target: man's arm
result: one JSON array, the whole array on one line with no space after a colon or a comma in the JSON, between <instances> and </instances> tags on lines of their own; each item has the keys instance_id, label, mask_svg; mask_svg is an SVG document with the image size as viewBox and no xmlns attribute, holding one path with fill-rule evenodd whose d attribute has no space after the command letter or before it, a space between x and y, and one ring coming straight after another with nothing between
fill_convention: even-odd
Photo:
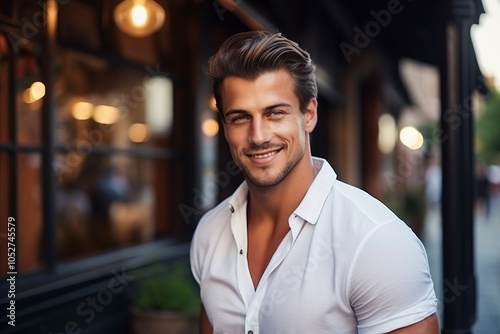
<instances>
[{"instance_id":1,"label":"man's arm","mask_svg":"<svg viewBox=\"0 0 500 334\"><path fill-rule=\"evenodd\" d=\"M387 334L439 334L439 321L437 316L438 315L434 314L421 321L409 326L392 331Z\"/></svg>"},{"instance_id":2,"label":"man's arm","mask_svg":"<svg viewBox=\"0 0 500 334\"><path fill-rule=\"evenodd\" d=\"M213 332L212 326L211 325L209 321L203 306L203 304L201 308L200 319L200 334L212 334Z\"/></svg>"}]
</instances>

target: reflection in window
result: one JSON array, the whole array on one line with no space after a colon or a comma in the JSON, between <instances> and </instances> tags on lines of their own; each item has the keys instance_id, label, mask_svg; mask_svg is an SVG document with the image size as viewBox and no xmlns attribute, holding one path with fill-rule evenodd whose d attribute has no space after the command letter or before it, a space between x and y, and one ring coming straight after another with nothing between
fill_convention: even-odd
<instances>
[{"instance_id":1,"label":"reflection in window","mask_svg":"<svg viewBox=\"0 0 500 334\"><path fill-rule=\"evenodd\" d=\"M47 147L44 135L42 108L46 89L40 74L39 61L30 51L19 55L16 67L16 86L8 83L8 63L0 57L0 103L0 191L9 196L0 196L0 212L15 216L18 226L17 241L18 271L24 273L43 269L47 255L44 250L53 236L43 232L50 223L42 218L50 211L43 208L44 196L55 196L55 234L57 257L66 261L91 256L175 234L179 228L169 219L175 215L174 204L179 195L173 191L179 188L175 176L179 163L172 147L173 111L173 85L170 79L151 70L114 64L104 59L61 48L56 62L55 101L55 119L46 120L55 123L55 155L55 162L42 159ZM51 169L55 174L56 190L43 182L42 172ZM15 89L15 108L9 108L8 101L11 89ZM3 256L0 265L5 269L7 256Z\"/></svg>"},{"instance_id":2,"label":"reflection in window","mask_svg":"<svg viewBox=\"0 0 500 334\"><path fill-rule=\"evenodd\" d=\"M57 213L57 236L60 258L79 256L86 253L92 253L151 240L155 237L154 216L153 212L155 201L154 191L152 181L154 176L152 170L154 162L143 159L136 159L119 155L114 156L90 155L83 161L80 169L74 173L71 178L65 178L60 184L57 199L58 206Z\"/></svg>"},{"instance_id":3,"label":"reflection in window","mask_svg":"<svg viewBox=\"0 0 500 334\"><path fill-rule=\"evenodd\" d=\"M173 118L173 86L170 79L163 77L153 77L146 79L145 85L145 95L146 117L146 121L151 130L155 134L170 134L172 128Z\"/></svg>"},{"instance_id":4,"label":"reflection in window","mask_svg":"<svg viewBox=\"0 0 500 334\"><path fill-rule=\"evenodd\" d=\"M95 146L102 146L111 145L121 147L128 147L133 143L128 135L131 126L135 124L146 124L153 134L161 137L168 136L172 127L173 115L173 87L170 78L158 76L151 77L149 73L115 65L70 51L66 51L61 54L62 63L57 84L59 94L58 99L59 105L57 119L58 128L57 139L60 144L74 144L83 143ZM148 138L142 144L148 147L153 146L153 138Z\"/></svg>"},{"instance_id":5,"label":"reflection in window","mask_svg":"<svg viewBox=\"0 0 500 334\"><path fill-rule=\"evenodd\" d=\"M165 230L160 219L165 217L165 205L156 205L165 201L164 193L155 182L164 173L168 173L168 168L161 170L156 167L162 160L162 152L166 152L166 146L173 120L173 91L170 79L163 77L152 77L146 72L114 65L106 61L66 50L61 53L61 66L56 84L58 88L57 131L56 136L59 148L53 167L58 182L57 205L57 226L58 258L68 259L101 252L152 240Z\"/></svg>"},{"instance_id":6,"label":"reflection in window","mask_svg":"<svg viewBox=\"0 0 500 334\"><path fill-rule=\"evenodd\" d=\"M42 218L43 214L41 173L42 169L42 157L40 147L42 141L41 108L45 91L45 86L40 80L40 70L37 59L29 52L23 52L19 55L15 70L15 78L17 86L12 87L8 80L9 67L4 57L0 57L0 71L2 75L0 81L0 144L10 144L9 148L3 147L0 152L0 213L12 216L16 221L16 268L18 272L27 272L39 269L44 263L42 255L44 246ZM15 110L10 109L8 103L11 89L15 90L13 96L15 104ZM8 257L2 252L2 269L7 268L5 261ZM23 146L22 150L15 145ZM1 227L6 228L4 221ZM2 235L7 230L1 230Z\"/></svg>"},{"instance_id":7,"label":"reflection in window","mask_svg":"<svg viewBox=\"0 0 500 334\"><path fill-rule=\"evenodd\" d=\"M37 61L32 54L27 54L20 58L17 66L19 85L16 97L17 97L16 105L17 113L17 143L25 145L40 145L42 140L41 129L41 112L43 100L45 93L45 86L40 80L40 70Z\"/></svg>"},{"instance_id":8,"label":"reflection in window","mask_svg":"<svg viewBox=\"0 0 500 334\"><path fill-rule=\"evenodd\" d=\"M17 222L17 231L16 235L17 243L17 266L18 270L23 272L38 269L42 263L43 238L42 211L42 192L40 175L41 175L41 154L29 154L19 153L17 156L17 184L18 190L17 199L19 208L15 218Z\"/></svg>"}]
</instances>

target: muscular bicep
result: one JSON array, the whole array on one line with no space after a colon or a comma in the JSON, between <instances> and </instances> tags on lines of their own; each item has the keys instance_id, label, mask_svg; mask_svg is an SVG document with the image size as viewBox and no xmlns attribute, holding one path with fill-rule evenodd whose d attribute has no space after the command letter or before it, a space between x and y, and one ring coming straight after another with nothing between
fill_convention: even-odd
<instances>
[{"instance_id":1,"label":"muscular bicep","mask_svg":"<svg viewBox=\"0 0 500 334\"><path fill-rule=\"evenodd\" d=\"M423 320L412 325L395 330L388 333L389 334L439 334L439 321L437 316L438 315L434 314L428 317Z\"/></svg>"},{"instance_id":2,"label":"muscular bicep","mask_svg":"<svg viewBox=\"0 0 500 334\"><path fill-rule=\"evenodd\" d=\"M427 318L437 310L437 299L435 295L424 248L420 242L409 228L401 222L392 222L380 227L372 233L360 249L353 265L349 298L357 320L359 333L386 333L397 328L402 328Z\"/></svg>"}]
</instances>

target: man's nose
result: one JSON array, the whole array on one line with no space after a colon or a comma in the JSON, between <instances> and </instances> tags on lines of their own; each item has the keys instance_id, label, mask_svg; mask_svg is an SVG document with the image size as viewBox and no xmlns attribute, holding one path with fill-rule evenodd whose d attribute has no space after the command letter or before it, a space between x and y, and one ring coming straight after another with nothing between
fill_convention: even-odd
<instances>
[{"instance_id":1,"label":"man's nose","mask_svg":"<svg viewBox=\"0 0 500 334\"><path fill-rule=\"evenodd\" d=\"M255 118L252 121L250 129L249 138L249 142L258 145L260 145L268 141L269 141L270 132L269 125L264 120Z\"/></svg>"}]
</instances>

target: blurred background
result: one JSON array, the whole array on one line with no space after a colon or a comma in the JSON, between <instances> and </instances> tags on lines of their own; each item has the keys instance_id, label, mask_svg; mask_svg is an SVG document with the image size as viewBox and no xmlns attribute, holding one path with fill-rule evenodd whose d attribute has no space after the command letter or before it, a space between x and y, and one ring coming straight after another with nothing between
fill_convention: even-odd
<instances>
[{"instance_id":1,"label":"blurred background","mask_svg":"<svg viewBox=\"0 0 500 334\"><path fill-rule=\"evenodd\" d=\"M222 135L210 84L204 76L203 66L227 36L249 30L275 30L296 41L310 53L317 66L320 123L312 134L313 154L328 159L341 179L364 189L391 207L426 244L439 301L439 313L443 333L500 333L500 163L500 2L496 0L378 0L374 1L284 0L66 0L0 1L0 227L1 305L8 305L15 299L15 327L9 309L0 319L1 333L141 333L133 323L134 293L140 291L142 279L156 276L165 269L187 264L190 238L200 216L234 191L243 178L231 160ZM15 277L15 298L11 294L11 276ZM15 239L12 234L9 216L15 220ZM8 246L15 244L15 259Z\"/></svg>"}]
</instances>

